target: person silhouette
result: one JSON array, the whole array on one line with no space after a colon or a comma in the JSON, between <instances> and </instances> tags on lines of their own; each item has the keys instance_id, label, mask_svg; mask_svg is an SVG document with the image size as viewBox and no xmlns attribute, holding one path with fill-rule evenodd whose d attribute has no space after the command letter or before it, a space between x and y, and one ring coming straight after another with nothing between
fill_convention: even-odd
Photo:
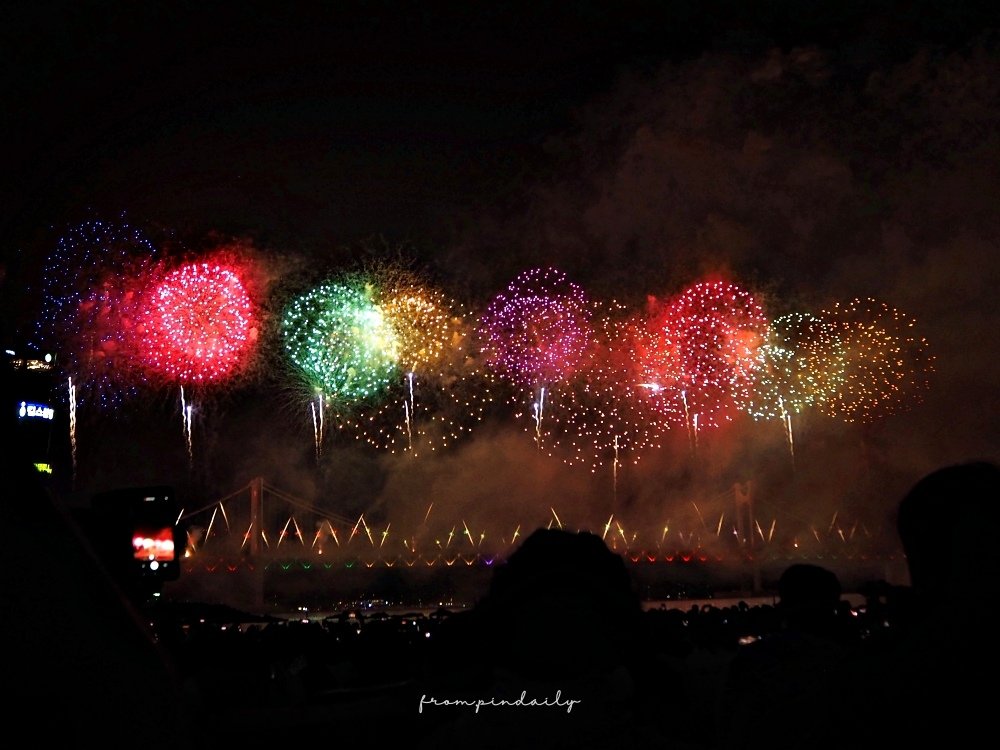
<instances>
[{"instance_id":1,"label":"person silhouette","mask_svg":"<svg viewBox=\"0 0 1000 750\"><path fill-rule=\"evenodd\" d=\"M895 608L910 616L888 624L889 635L861 648L838 680L832 681L826 695L842 718L817 730L810 740L809 747L914 747L946 736L948 747L977 743L992 729L993 695L989 687L998 674L995 621L992 605L1000 591L1000 556L995 539L1000 523L1000 467L990 461L973 461L939 468L917 481L898 505L896 523L910 575L910 586L889 594L908 597L907 606Z\"/></svg>"},{"instance_id":2,"label":"person silhouette","mask_svg":"<svg viewBox=\"0 0 1000 750\"><path fill-rule=\"evenodd\" d=\"M787 567L779 578L777 611L780 622L778 630L740 648L728 665L721 689L717 727L718 746L725 748L797 748L802 730L795 725L799 716L811 716L823 704L820 700L826 680L841 668L850 651L850 645L840 624L841 583L835 573L818 565L801 563ZM763 734L754 727L768 726ZM804 712L797 709L801 704L808 708Z\"/></svg>"},{"instance_id":3,"label":"person silhouette","mask_svg":"<svg viewBox=\"0 0 1000 750\"><path fill-rule=\"evenodd\" d=\"M886 728L893 740L918 741L936 731L948 730L951 742L974 741L990 722L989 691L983 689L997 677L996 623L991 607L1000 592L1000 555L995 538L1000 525L1000 467L984 460L943 467L919 480L899 504L897 528L906 558L916 607L915 621L900 635L881 666L885 674L886 704L895 718Z\"/></svg>"},{"instance_id":4,"label":"person silhouette","mask_svg":"<svg viewBox=\"0 0 1000 750\"><path fill-rule=\"evenodd\" d=\"M437 658L442 664L475 654L485 678L440 687L448 693L427 698L456 698L502 701L561 700L562 706L489 705L476 713L470 708L442 708L427 704L427 714L451 711L452 718L430 734L426 747L458 745L474 734L476 747L600 748L627 744L665 741L642 721L640 708L643 648L641 603L622 558L612 552L598 535L540 528L528 536L506 562L494 572L488 592L468 616L464 633L454 635L454 650ZM578 701L570 711L566 705L568 700Z\"/></svg>"}]
</instances>

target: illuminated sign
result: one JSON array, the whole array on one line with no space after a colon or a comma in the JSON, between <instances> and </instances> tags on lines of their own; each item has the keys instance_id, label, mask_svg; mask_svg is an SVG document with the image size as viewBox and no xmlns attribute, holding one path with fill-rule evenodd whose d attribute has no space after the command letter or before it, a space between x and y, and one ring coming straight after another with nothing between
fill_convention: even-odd
<instances>
[{"instance_id":1,"label":"illuminated sign","mask_svg":"<svg viewBox=\"0 0 1000 750\"><path fill-rule=\"evenodd\" d=\"M53 470L50 464L46 463L35 463L34 466L38 472L48 474L52 474Z\"/></svg>"},{"instance_id":2,"label":"illuminated sign","mask_svg":"<svg viewBox=\"0 0 1000 750\"><path fill-rule=\"evenodd\" d=\"M31 418L39 418L49 420L54 420L55 409L41 404L30 403L22 401L18 413L20 419Z\"/></svg>"}]
</instances>

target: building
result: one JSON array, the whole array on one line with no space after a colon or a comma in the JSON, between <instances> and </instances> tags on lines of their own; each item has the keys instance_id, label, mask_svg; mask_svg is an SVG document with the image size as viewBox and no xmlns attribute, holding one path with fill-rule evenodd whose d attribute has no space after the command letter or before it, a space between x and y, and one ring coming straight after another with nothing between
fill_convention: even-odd
<instances>
[{"instance_id":1,"label":"building","mask_svg":"<svg viewBox=\"0 0 1000 750\"><path fill-rule=\"evenodd\" d=\"M19 450L51 484L57 487L64 486L70 481L69 451L69 411L66 396L60 394L60 376L54 362L54 354L38 354L6 348L3 353L2 362L3 374L1 396L5 422L10 429L13 445L8 444L3 450Z\"/></svg>"}]
</instances>

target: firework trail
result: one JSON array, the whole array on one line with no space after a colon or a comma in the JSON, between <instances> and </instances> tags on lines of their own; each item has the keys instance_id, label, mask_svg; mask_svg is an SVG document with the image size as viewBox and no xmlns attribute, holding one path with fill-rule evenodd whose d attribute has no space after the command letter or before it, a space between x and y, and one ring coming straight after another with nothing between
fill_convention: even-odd
<instances>
[{"instance_id":1,"label":"firework trail","mask_svg":"<svg viewBox=\"0 0 1000 750\"><path fill-rule=\"evenodd\" d=\"M183 385L180 388L180 399L183 431L189 459L189 466L193 466L194 459L193 448L192 426L193 420L193 406L186 403L184 389Z\"/></svg>"},{"instance_id":2,"label":"firework trail","mask_svg":"<svg viewBox=\"0 0 1000 750\"><path fill-rule=\"evenodd\" d=\"M218 510L218 505L213 510L209 524L203 540L204 543L207 543L213 527Z\"/></svg>"},{"instance_id":3,"label":"firework trail","mask_svg":"<svg viewBox=\"0 0 1000 750\"><path fill-rule=\"evenodd\" d=\"M563 527L561 520L556 512L553 507L550 507L550 510L556 522L559 529L562 529Z\"/></svg>"},{"instance_id":4,"label":"firework trail","mask_svg":"<svg viewBox=\"0 0 1000 750\"><path fill-rule=\"evenodd\" d=\"M537 448L541 451L542 431L542 424L544 417L545 397L546 389L543 385L539 390L539 395L537 399L532 405L533 418L535 425L535 438Z\"/></svg>"},{"instance_id":5,"label":"firework trail","mask_svg":"<svg viewBox=\"0 0 1000 750\"><path fill-rule=\"evenodd\" d=\"M618 480L619 458L619 437L616 433L614 437L614 457L612 465L613 477L613 495L614 507L617 507L617 492Z\"/></svg>"},{"instance_id":6,"label":"firework trail","mask_svg":"<svg viewBox=\"0 0 1000 750\"><path fill-rule=\"evenodd\" d=\"M792 420L791 413L786 408L783 399L779 398L779 405L782 416L783 425L786 433L786 437L793 466L795 458L794 449L794 435L792 425Z\"/></svg>"},{"instance_id":7,"label":"firework trail","mask_svg":"<svg viewBox=\"0 0 1000 750\"><path fill-rule=\"evenodd\" d=\"M408 448L412 450L413 444L413 417L415 410L415 404L413 384L414 373L411 370L407 375L408 400L404 400L404 406L406 430L407 434Z\"/></svg>"},{"instance_id":8,"label":"firework trail","mask_svg":"<svg viewBox=\"0 0 1000 750\"><path fill-rule=\"evenodd\" d=\"M313 422L315 451L317 461L321 460L324 429L324 402L322 393L317 393L315 401L310 403L310 410Z\"/></svg>"},{"instance_id":9,"label":"firework trail","mask_svg":"<svg viewBox=\"0 0 1000 750\"><path fill-rule=\"evenodd\" d=\"M77 473L77 441L76 437L77 415L76 389L72 377L68 377L69 426L71 453L72 481L75 485Z\"/></svg>"}]
</instances>

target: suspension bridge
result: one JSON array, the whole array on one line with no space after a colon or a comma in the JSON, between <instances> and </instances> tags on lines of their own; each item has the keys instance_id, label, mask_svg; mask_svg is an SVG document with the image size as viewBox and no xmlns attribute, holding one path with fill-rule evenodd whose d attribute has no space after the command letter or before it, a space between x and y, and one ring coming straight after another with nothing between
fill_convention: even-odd
<instances>
[{"instance_id":1,"label":"suspension bridge","mask_svg":"<svg viewBox=\"0 0 1000 750\"><path fill-rule=\"evenodd\" d=\"M185 529L187 538L186 557L205 551L223 555L237 553L241 556L257 558L270 554L301 554L302 550L289 551L288 546L295 545L321 553L329 541L340 543L340 535L353 528L356 533L359 526L369 530L363 516L354 521L319 507L315 504L272 486L261 477L256 477L232 493L195 510L182 510L176 523Z\"/></svg>"},{"instance_id":2,"label":"suspension bridge","mask_svg":"<svg viewBox=\"0 0 1000 750\"><path fill-rule=\"evenodd\" d=\"M234 491L195 510L182 510L176 522L186 538L184 558L210 558L268 562L283 559L339 558L383 565L455 564L460 560L488 563L513 551L525 535L540 527L585 531L600 535L612 550L636 562L704 562L753 557L864 556L875 536L862 521L832 516L828 522L804 523L802 519L781 517L765 503L756 502L751 482L738 483L714 496L677 502L664 513L663 523L635 525L613 514L595 526L581 528L559 516L570 514L555 507L536 509L535 514L504 526L495 513L481 513L475 518L447 518L429 502L422 521L411 528L394 528L391 522L366 518L365 512L353 519L270 485L260 476Z\"/></svg>"}]
</instances>

